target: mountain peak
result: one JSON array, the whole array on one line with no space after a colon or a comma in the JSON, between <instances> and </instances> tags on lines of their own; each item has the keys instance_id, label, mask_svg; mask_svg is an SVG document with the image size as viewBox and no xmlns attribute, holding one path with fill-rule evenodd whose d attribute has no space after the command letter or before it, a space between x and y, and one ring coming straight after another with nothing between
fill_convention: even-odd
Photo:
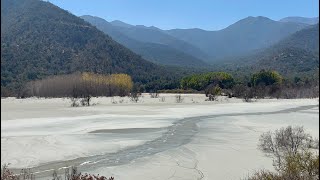
<instances>
[{"instance_id":1,"label":"mountain peak","mask_svg":"<svg viewBox=\"0 0 320 180\"><path fill-rule=\"evenodd\" d=\"M110 23L115 26L129 28L133 26L131 25L126 23L119 20L113 20L115 21L111 21Z\"/></svg>"},{"instance_id":2,"label":"mountain peak","mask_svg":"<svg viewBox=\"0 0 320 180\"><path fill-rule=\"evenodd\" d=\"M238 21L233 24L232 24L223 30L224 31L225 31L232 28L241 28L253 25L258 26L260 26L264 24L268 24L273 22L277 22L275 21L274 21L266 17L262 16L256 16L258 17L251 16L249 16L245 18Z\"/></svg>"},{"instance_id":3,"label":"mountain peak","mask_svg":"<svg viewBox=\"0 0 320 180\"><path fill-rule=\"evenodd\" d=\"M271 19L263 16L255 16L257 17L252 16L248 16L248 17L243 19L237 22L244 21L250 22L259 21L273 21Z\"/></svg>"}]
</instances>

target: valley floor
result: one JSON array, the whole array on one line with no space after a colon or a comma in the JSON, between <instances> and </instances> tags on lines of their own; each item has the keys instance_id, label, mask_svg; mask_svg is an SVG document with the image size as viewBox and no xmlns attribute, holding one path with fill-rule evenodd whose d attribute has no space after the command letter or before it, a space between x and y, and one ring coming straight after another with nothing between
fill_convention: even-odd
<instances>
[{"instance_id":1,"label":"valley floor","mask_svg":"<svg viewBox=\"0 0 320 180\"><path fill-rule=\"evenodd\" d=\"M183 103L177 103L174 94L160 94L160 98L150 98L150 94L143 94L138 103L131 102L129 98L109 97L93 98L94 106L86 107L70 107L71 101L63 98L43 99L32 98L26 99L19 99L11 98L1 99L1 164L10 163L10 167L15 169L31 167L33 172L37 172L36 177L47 179L54 169L59 169L63 172L63 167L76 165L80 171L111 176L115 176L115 179L138 179L143 180L162 179L240 179L260 168L272 169L272 161L257 149L257 144L261 133L290 125L304 126L307 131L315 137L319 137L319 99L301 99L285 100L267 99L245 104L241 99L221 97L215 102L205 101L206 97L200 94L183 94Z\"/></svg>"}]
</instances>

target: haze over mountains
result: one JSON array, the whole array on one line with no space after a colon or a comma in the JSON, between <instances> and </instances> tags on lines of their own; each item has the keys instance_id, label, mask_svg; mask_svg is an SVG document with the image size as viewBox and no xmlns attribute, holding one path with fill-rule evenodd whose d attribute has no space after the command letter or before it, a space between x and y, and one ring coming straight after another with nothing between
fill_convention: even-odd
<instances>
[{"instance_id":1,"label":"haze over mountains","mask_svg":"<svg viewBox=\"0 0 320 180\"><path fill-rule=\"evenodd\" d=\"M167 51L171 52L175 49L178 59L185 59L185 63L199 61L201 66L203 60L208 63L213 63L219 60L227 57L243 55L253 50L264 48L276 43L282 39L308 26L310 23L302 23L302 20L291 18L281 21L275 21L265 17L260 16L256 17L248 17L233 24L224 29L217 31L210 31L199 29L180 29L164 30L154 27L148 27L141 25L134 26L117 20L110 23L100 18L91 16L80 16L84 19L104 32L108 34L118 42L128 47L135 52L142 55L148 59L152 59L161 64L171 64L163 60L168 58L161 55L165 45ZM152 43L144 49L140 42L147 43ZM150 47L153 51L152 56L148 52ZM157 46L161 45L163 48L159 48L159 52L157 52ZM307 18L301 18L306 21L310 19ZM189 57L182 56L181 52ZM179 62L175 62L175 64L179 64Z\"/></svg>"},{"instance_id":2,"label":"haze over mountains","mask_svg":"<svg viewBox=\"0 0 320 180\"><path fill-rule=\"evenodd\" d=\"M85 16L81 16L81 18L92 24L105 33L111 36L113 39L129 48L136 53L141 55L145 58L151 61L161 64L171 65L188 66L203 66L207 64L198 58L194 57L193 54L203 57L203 53L198 49L186 43L168 35L155 28L150 28L142 26L134 26L124 23L120 21L116 21L108 22L101 18L87 15Z\"/></svg>"},{"instance_id":3,"label":"haze over mountains","mask_svg":"<svg viewBox=\"0 0 320 180\"><path fill-rule=\"evenodd\" d=\"M285 37L307 26L308 25L303 24L282 22L274 21L265 17L260 16L256 17L248 17L237 22L231 25L224 29L217 31L207 31L196 29L183 30L179 29L171 30L168 33L175 37L185 40L187 42L192 42L203 50L212 58L207 61L212 62L218 59L230 56L241 55L249 52L252 50L263 48L273 44Z\"/></svg>"}]
</instances>

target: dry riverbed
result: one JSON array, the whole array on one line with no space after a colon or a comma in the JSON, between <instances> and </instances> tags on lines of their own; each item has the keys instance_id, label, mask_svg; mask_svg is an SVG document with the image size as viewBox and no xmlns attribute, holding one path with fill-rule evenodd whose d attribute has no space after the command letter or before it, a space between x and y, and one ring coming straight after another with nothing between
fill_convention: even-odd
<instances>
[{"instance_id":1,"label":"dry riverbed","mask_svg":"<svg viewBox=\"0 0 320 180\"><path fill-rule=\"evenodd\" d=\"M143 180L158 179L239 179L259 168L272 169L272 161L257 149L258 138L261 133L290 125L304 126L307 131L314 136L319 137L319 99L302 99L284 100L268 99L250 103L244 102L240 99L221 97L215 102L205 101L206 96L198 94L184 94L182 103L177 103L174 94L160 94L160 98L151 98L149 94L143 94L138 103L134 103L127 97L109 97L93 98L91 102L96 105L88 107L70 107L71 102L68 98L40 99L35 98L21 99L9 98L1 99L1 164L10 163L10 167L16 169L28 167L32 167L33 172L38 172L35 177L46 178L55 168L63 172L63 167L74 165L78 166L81 171L109 176L113 175L117 179L139 179Z\"/></svg>"}]
</instances>

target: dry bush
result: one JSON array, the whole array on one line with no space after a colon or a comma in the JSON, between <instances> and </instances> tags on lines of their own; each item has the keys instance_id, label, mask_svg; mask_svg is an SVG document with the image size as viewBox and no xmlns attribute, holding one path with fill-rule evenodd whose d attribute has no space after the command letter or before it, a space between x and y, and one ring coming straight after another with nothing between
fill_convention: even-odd
<instances>
[{"instance_id":1,"label":"dry bush","mask_svg":"<svg viewBox=\"0 0 320 180\"><path fill-rule=\"evenodd\" d=\"M18 176L13 174L13 172L11 172L8 168L8 164L4 164L1 171L2 171L1 174L1 180L19 180L19 177Z\"/></svg>"},{"instance_id":2,"label":"dry bush","mask_svg":"<svg viewBox=\"0 0 320 180\"><path fill-rule=\"evenodd\" d=\"M250 180L285 180L283 179L282 179L276 174L267 170L261 170L254 172L252 176L245 179Z\"/></svg>"},{"instance_id":3,"label":"dry bush","mask_svg":"<svg viewBox=\"0 0 320 180\"><path fill-rule=\"evenodd\" d=\"M182 103L184 99L184 97L183 99L180 93L179 95L177 95L175 96L177 104L178 103Z\"/></svg>"},{"instance_id":4,"label":"dry bush","mask_svg":"<svg viewBox=\"0 0 320 180\"><path fill-rule=\"evenodd\" d=\"M133 102L137 103L139 101L140 95L139 93L133 92L130 94L130 100Z\"/></svg>"},{"instance_id":5,"label":"dry bush","mask_svg":"<svg viewBox=\"0 0 320 180\"><path fill-rule=\"evenodd\" d=\"M152 92L149 93L151 98L158 98L159 96L158 92L156 91Z\"/></svg>"},{"instance_id":6,"label":"dry bush","mask_svg":"<svg viewBox=\"0 0 320 180\"><path fill-rule=\"evenodd\" d=\"M319 97L319 86L309 86L304 87L281 87L281 88L278 93L278 98L292 99L295 98L315 98Z\"/></svg>"},{"instance_id":7,"label":"dry bush","mask_svg":"<svg viewBox=\"0 0 320 180\"><path fill-rule=\"evenodd\" d=\"M66 168L65 170L64 179L67 180L114 180L114 177L106 178L108 177L97 175L93 175L85 173L86 174L78 173L78 172L76 167L72 167L70 168ZM61 177L57 176L57 174L55 171L53 174L53 179L55 180L62 179Z\"/></svg>"},{"instance_id":8,"label":"dry bush","mask_svg":"<svg viewBox=\"0 0 320 180\"><path fill-rule=\"evenodd\" d=\"M214 101L216 100L216 96L221 95L222 91L222 89L217 85L213 86L215 85L211 85L209 86L205 89L205 93L206 97L207 97L209 98L205 101Z\"/></svg>"},{"instance_id":9,"label":"dry bush","mask_svg":"<svg viewBox=\"0 0 320 180\"><path fill-rule=\"evenodd\" d=\"M272 172L267 170L260 170L255 172L251 177L247 178L249 180L318 180L319 178L319 155L315 155L309 151L305 151L307 152L300 152L294 155L289 155L285 156L282 167L284 168L276 172Z\"/></svg>"},{"instance_id":10,"label":"dry bush","mask_svg":"<svg viewBox=\"0 0 320 180\"><path fill-rule=\"evenodd\" d=\"M72 96L71 101L71 107L79 107L80 105L78 101L78 98L73 98Z\"/></svg>"},{"instance_id":11,"label":"dry bush","mask_svg":"<svg viewBox=\"0 0 320 180\"><path fill-rule=\"evenodd\" d=\"M313 148L319 150L318 140L312 138L309 134L305 133L303 127L294 127L288 126L288 127L279 129L274 132L269 132L262 134L259 140L259 148L273 158L273 165L276 171L277 172L272 172L264 170L257 171L250 177L246 179L250 180L319 180L319 154L312 151Z\"/></svg>"},{"instance_id":12,"label":"dry bush","mask_svg":"<svg viewBox=\"0 0 320 180\"><path fill-rule=\"evenodd\" d=\"M241 84L239 84L235 85L232 89L232 94L233 96L238 98L242 98L244 102L253 102L253 98L257 98L255 97L255 93L253 89L245 85Z\"/></svg>"},{"instance_id":13,"label":"dry bush","mask_svg":"<svg viewBox=\"0 0 320 180\"><path fill-rule=\"evenodd\" d=\"M113 104L117 104L117 101L114 100L114 97L111 98L111 103Z\"/></svg>"},{"instance_id":14,"label":"dry bush","mask_svg":"<svg viewBox=\"0 0 320 180\"><path fill-rule=\"evenodd\" d=\"M2 170L1 175L1 180L33 180L35 179L35 175L32 173L30 169L21 169L21 170L19 174L15 174L11 171L8 168L9 164L4 164L2 167L1 172Z\"/></svg>"},{"instance_id":15,"label":"dry bush","mask_svg":"<svg viewBox=\"0 0 320 180\"><path fill-rule=\"evenodd\" d=\"M88 173L83 174L80 172L79 174L76 167L70 167L72 168L67 168L65 169L64 178L66 180L114 180L114 177L110 177L108 178L104 176L87 174ZM29 170L22 169L20 174L16 175L13 172L8 169L8 165L4 165L2 169L1 178L1 180L35 180L36 178L34 174L28 169ZM54 171L52 175L52 180L61 180L63 179L60 175L59 177L57 171Z\"/></svg>"},{"instance_id":16,"label":"dry bush","mask_svg":"<svg viewBox=\"0 0 320 180\"><path fill-rule=\"evenodd\" d=\"M159 101L161 102L165 102L165 97L160 97Z\"/></svg>"}]
</instances>

